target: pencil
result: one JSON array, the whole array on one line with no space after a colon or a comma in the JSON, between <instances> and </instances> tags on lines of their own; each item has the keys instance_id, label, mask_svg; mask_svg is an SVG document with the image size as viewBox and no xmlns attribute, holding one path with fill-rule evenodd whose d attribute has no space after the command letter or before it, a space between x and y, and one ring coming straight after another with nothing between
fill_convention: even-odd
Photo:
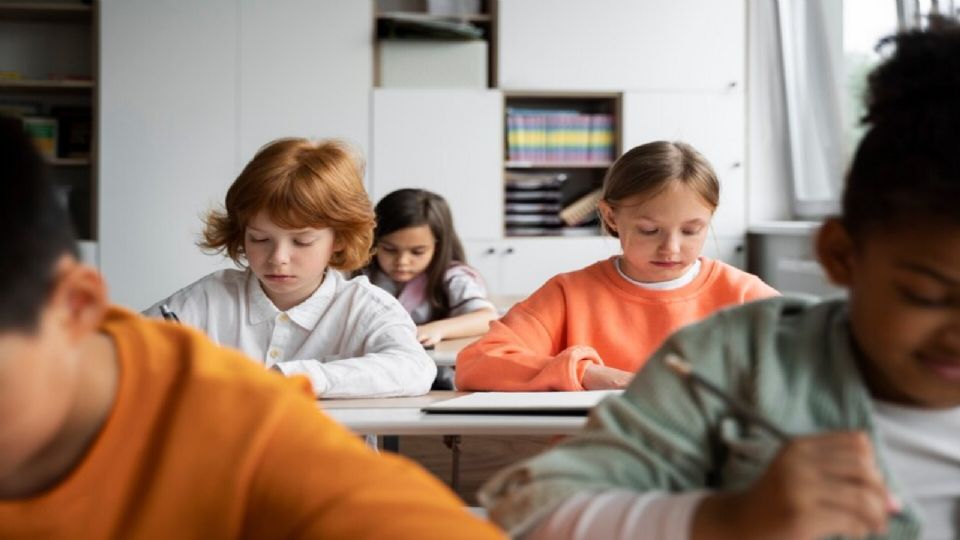
<instances>
[{"instance_id":1,"label":"pencil","mask_svg":"<svg viewBox=\"0 0 960 540\"><path fill-rule=\"evenodd\" d=\"M682 377L698 385L723 401L732 409L741 416L752 423L762 428L778 439L783 442L789 441L791 437L772 423L741 403L711 382L705 379L695 372L690 364L675 354L668 354L664 359L669 368Z\"/></svg>"},{"instance_id":2,"label":"pencil","mask_svg":"<svg viewBox=\"0 0 960 540\"><path fill-rule=\"evenodd\" d=\"M159 308L162 315L165 320L180 323L178 316L172 311L169 308L166 304L160 304Z\"/></svg>"},{"instance_id":3,"label":"pencil","mask_svg":"<svg viewBox=\"0 0 960 540\"><path fill-rule=\"evenodd\" d=\"M698 385L723 401L733 410L747 420L765 430L785 444L792 437L766 419L744 405L714 384L695 372L690 364L677 355L668 353L665 358L666 365L681 377ZM892 516L900 516L902 509L901 502L888 490L887 497L887 513Z\"/></svg>"}]
</instances>

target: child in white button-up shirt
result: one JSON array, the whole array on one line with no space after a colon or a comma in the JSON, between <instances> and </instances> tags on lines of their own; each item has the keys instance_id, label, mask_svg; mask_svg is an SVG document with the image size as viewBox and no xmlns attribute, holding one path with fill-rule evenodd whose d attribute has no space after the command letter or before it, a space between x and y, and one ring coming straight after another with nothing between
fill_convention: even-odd
<instances>
[{"instance_id":1,"label":"child in white button-up shirt","mask_svg":"<svg viewBox=\"0 0 960 540\"><path fill-rule=\"evenodd\" d=\"M225 253L242 267L210 274L151 307L145 313L159 316L159 306L164 303L186 324L200 328L220 344L236 348L287 375L304 374L310 379L318 397L382 397L426 394L436 374L436 366L418 342L415 326L400 302L362 277L347 279L339 273L360 269L370 258L374 224L372 206L362 184L361 166L351 152L338 141L313 142L303 139L281 139L262 148L227 191L225 209L208 214L201 248Z\"/></svg>"}]
</instances>

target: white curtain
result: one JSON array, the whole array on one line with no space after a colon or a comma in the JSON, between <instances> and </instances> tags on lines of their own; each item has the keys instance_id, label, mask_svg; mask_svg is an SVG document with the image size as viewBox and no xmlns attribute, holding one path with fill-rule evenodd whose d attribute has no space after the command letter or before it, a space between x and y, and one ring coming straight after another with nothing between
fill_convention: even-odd
<instances>
[{"instance_id":1,"label":"white curtain","mask_svg":"<svg viewBox=\"0 0 960 540\"><path fill-rule=\"evenodd\" d=\"M789 167L793 194L793 213L798 217L819 217L836 211L847 155L845 147L842 104L844 99L842 26L843 22L842 2L834 0L777 0L776 4L787 136L789 141Z\"/></svg>"}]
</instances>

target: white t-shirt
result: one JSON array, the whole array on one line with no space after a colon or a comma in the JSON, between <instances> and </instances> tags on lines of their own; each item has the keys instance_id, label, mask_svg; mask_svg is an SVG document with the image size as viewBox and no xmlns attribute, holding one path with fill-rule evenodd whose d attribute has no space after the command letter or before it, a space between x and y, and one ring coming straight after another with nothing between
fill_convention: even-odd
<instances>
[{"instance_id":1,"label":"white t-shirt","mask_svg":"<svg viewBox=\"0 0 960 540\"><path fill-rule=\"evenodd\" d=\"M459 316L483 309L496 310L495 306L486 298L487 293L483 280L477 271L465 264L457 263L450 266L444 275L443 284L449 301L450 309L447 318ZM373 271L370 276L371 282L397 298L408 312L416 324L420 325L436 320L437 317L427 295L426 286L426 274L421 274L404 286L402 290L383 272Z\"/></svg>"},{"instance_id":2,"label":"white t-shirt","mask_svg":"<svg viewBox=\"0 0 960 540\"><path fill-rule=\"evenodd\" d=\"M397 300L362 277L346 280L338 271L328 270L320 287L305 301L282 313L264 293L256 276L250 271L230 269L212 273L156 304L143 313L160 317L159 305L164 303L177 314L182 323L199 328L219 344L239 349L268 367L275 365L286 375L303 374L309 378L316 393L323 397L378 397L422 395L428 392L436 374L436 365L416 339L416 329L410 317Z\"/></svg>"}]
</instances>

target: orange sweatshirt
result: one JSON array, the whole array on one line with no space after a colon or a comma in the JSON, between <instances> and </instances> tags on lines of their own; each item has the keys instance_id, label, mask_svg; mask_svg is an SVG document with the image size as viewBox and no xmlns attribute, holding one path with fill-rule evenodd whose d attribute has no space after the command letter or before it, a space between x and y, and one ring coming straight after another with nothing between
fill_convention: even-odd
<instances>
[{"instance_id":1,"label":"orange sweatshirt","mask_svg":"<svg viewBox=\"0 0 960 540\"><path fill-rule=\"evenodd\" d=\"M718 261L703 258L700 272L692 282L674 290L647 290L629 282L621 276L612 257L577 271L555 276L528 298L515 306L499 321L492 322L489 332L459 353L456 365L456 385L458 389L470 391L560 391L583 390L581 382L586 367L591 363L636 372L667 336L680 327L699 320L720 308L779 294L755 276Z\"/></svg>"},{"instance_id":2,"label":"orange sweatshirt","mask_svg":"<svg viewBox=\"0 0 960 540\"><path fill-rule=\"evenodd\" d=\"M0 538L112 538L161 539L292 538L356 539L409 538L503 538L492 526L471 516L451 492L416 465L400 457L373 453L356 437L319 412L306 378L286 379L255 364L235 351L219 347L196 331L165 322L148 320L113 308L101 327L115 342L120 371L117 395L107 421L83 459L59 484L36 496L20 500L0 500Z\"/></svg>"}]
</instances>

